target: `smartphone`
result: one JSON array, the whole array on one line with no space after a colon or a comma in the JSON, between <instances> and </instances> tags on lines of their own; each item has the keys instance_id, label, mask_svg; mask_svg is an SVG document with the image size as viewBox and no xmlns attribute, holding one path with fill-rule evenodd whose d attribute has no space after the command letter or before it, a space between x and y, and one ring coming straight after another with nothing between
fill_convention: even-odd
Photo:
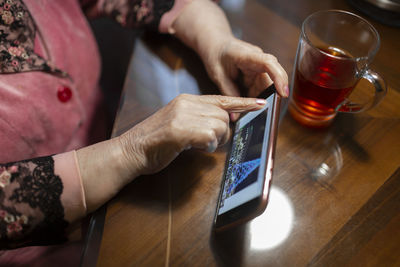
<instances>
[{"instance_id":1,"label":"smartphone","mask_svg":"<svg viewBox=\"0 0 400 267\"><path fill-rule=\"evenodd\" d=\"M266 99L266 104L262 109L245 114L235 123L233 136L225 165L222 182L214 220L214 229L217 231L223 230L248 221L263 213L267 206L272 177L274 162L274 156L277 131L279 120L280 98L273 85L264 91L261 97Z\"/></svg>"}]
</instances>

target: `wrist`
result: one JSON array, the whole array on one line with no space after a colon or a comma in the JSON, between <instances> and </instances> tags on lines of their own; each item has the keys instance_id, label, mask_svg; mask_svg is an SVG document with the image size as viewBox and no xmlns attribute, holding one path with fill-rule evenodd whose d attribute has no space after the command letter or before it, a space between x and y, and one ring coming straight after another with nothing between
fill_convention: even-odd
<instances>
[{"instance_id":1,"label":"wrist","mask_svg":"<svg viewBox=\"0 0 400 267\"><path fill-rule=\"evenodd\" d=\"M135 171L135 167L126 163L124 152L119 143L118 138L115 138L110 140L105 141L77 150L76 153L86 199L86 203L88 212L93 211L102 205L114 196L128 183L134 179L137 175Z\"/></svg>"},{"instance_id":2,"label":"wrist","mask_svg":"<svg viewBox=\"0 0 400 267\"><path fill-rule=\"evenodd\" d=\"M118 167L121 177L124 177L123 182L123 186L127 184L137 177L141 175L145 174L145 158L143 150L140 144L140 138L137 133L131 129L131 130L127 132L122 135L112 139L114 143L114 147L116 148L118 156Z\"/></svg>"},{"instance_id":3,"label":"wrist","mask_svg":"<svg viewBox=\"0 0 400 267\"><path fill-rule=\"evenodd\" d=\"M174 22L172 26L175 30L175 34L181 41L194 50L202 59L204 61L208 60L211 53L216 51L226 40L233 37L229 23L222 9L217 4L212 1L206 0L198 0L190 3L183 11Z\"/></svg>"}]
</instances>

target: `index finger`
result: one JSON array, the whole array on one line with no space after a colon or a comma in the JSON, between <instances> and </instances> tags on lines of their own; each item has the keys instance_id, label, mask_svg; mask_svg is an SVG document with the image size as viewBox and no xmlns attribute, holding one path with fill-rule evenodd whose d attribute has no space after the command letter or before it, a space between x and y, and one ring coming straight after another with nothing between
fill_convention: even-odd
<instances>
[{"instance_id":1,"label":"index finger","mask_svg":"<svg viewBox=\"0 0 400 267\"><path fill-rule=\"evenodd\" d=\"M254 98L238 97L227 96L215 95L204 95L199 97L199 102L207 104L211 104L219 107L223 109L228 112L242 112L256 110L260 109L265 106L267 100L263 99Z\"/></svg>"}]
</instances>

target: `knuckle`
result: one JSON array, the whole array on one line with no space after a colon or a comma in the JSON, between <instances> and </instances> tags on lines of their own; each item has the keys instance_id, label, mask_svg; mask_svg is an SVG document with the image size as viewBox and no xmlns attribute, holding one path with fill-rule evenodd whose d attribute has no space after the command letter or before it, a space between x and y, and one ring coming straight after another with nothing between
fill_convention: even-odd
<instances>
[{"instance_id":1,"label":"knuckle","mask_svg":"<svg viewBox=\"0 0 400 267\"><path fill-rule=\"evenodd\" d=\"M219 137L221 137L223 136L228 132L229 128L227 124L221 121L220 120L219 129ZM220 139L222 138L218 138Z\"/></svg>"},{"instance_id":2,"label":"knuckle","mask_svg":"<svg viewBox=\"0 0 400 267\"><path fill-rule=\"evenodd\" d=\"M271 54L264 54L264 58L268 61L276 63L274 62L278 62L277 58L273 55Z\"/></svg>"},{"instance_id":3,"label":"knuckle","mask_svg":"<svg viewBox=\"0 0 400 267\"><path fill-rule=\"evenodd\" d=\"M206 129L204 132L204 137L206 141L207 142L211 142L215 140L216 139L216 135L214 131L215 130L210 129Z\"/></svg>"},{"instance_id":4,"label":"knuckle","mask_svg":"<svg viewBox=\"0 0 400 267\"><path fill-rule=\"evenodd\" d=\"M175 99L174 105L175 109L180 110L184 110L190 107L190 96L186 94L182 94L178 96Z\"/></svg>"},{"instance_id":5,"label":"knuckle","mask_svg":"<svg viewBox=\"0 0 400 267\"><path fill-rule=\"evenodd\" d=\"M185 93L181 94L180 94L175 98L181 100L182 99L186 99L190 98L190 95Z\"/></svg>"},{"instance_id":6,"label":"knuckle","mask_svg":"<svg viewBox=\"0 0 400 267\"><path fill-rule=\"evenodd\" d=\"M169 131L176 132L180 129L180 125L182 124L180 124L178 119L171 119L173 120L169 120L168 125L168 127Z\"/></svg>"},{"instance_id":7,"label":"knuckle","mask_svg":"<svg viewBox=\"0 0 400 267\"><path fill-rule=\"evenodd\" d=\"M180 94L174 99L178 102L184 102L191 101L189 100L193 97L189 94Z\"/></svg>"},{"instance_id":8,"label":"knuckle","mask_svg":"<svg viewBox=\"0 0 400 267\"><path fill-rule=\"evenodd\" d=\"M230 98L221 96L217 98L219 99L217 100L219 105L221 106L219 107L225 108L229 107L230 103L231 103Z\"/></svg>"},{"instance_id":9,"label":"knuckle","mask_svg":"<svg viewBox=\"0 0 400 267\"><path fill-rule=\"evenodd\" d=\"M229 113L227 112L223 112L222 115L222 121L227 125L229 124L230 120Z\"/></svg>"},{"instance_id":10,"label":"knuckle","mask_svg":"<svg viewBox=\"0 0 400 267\"><path fill-rule=\"evenodd\" d=\"M254 50L257 52L263 52L263 51L259 46L253 45Z\"/></svg>"}]
</instances>

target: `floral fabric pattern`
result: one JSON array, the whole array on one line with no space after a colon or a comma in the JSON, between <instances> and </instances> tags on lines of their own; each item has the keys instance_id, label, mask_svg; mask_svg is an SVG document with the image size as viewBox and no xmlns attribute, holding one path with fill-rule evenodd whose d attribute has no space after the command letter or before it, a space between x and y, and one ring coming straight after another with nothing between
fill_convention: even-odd
<instances>
[{"instance_id":1,"label":"floral fabric pattern","mask_svg":"<svg viewBox=\"0 0 400 267\"><path fill-rule=\"evenodd\" d=\"M107 15L111 17L123 26L126 26L134 28L138 28L144 26L148 26L153 28L157 27L163 14L172 8L174 1L168 0L162 1L158 0L105 0L103 4L103 12Z\"/></svg>"},{"instance_id":2,"label":"floral fabric pattern","mask_svg":"<svg viewBox=\"0 0 400 267\"><path fill-rule=\"evenodd\" d=\"M104 0L99 8L102 15L108 16L125 27L136 28L149 28L157 31L162 15L171 9L174 4L174 0ZM97 0L81 0L83 6L87 8L88 6L97 4Z\"/></svg>"},{"instance_id":3,"label":"floral fabric pattern","mask_svg":"<svg viewBox=\"0 0 400 267\"><path fill-rule=\"evenodd\" d=\"M0 246L4 248L16 247L29 244L47 244L56 243L64 240L64 230L68 223L64 219L64 211L60 197L63 191L63 185L60 177L54 174L54 161L52 157L44 157L13 163L9 163L4 165L0 165Z\"/></svg>"},{"instance_id":4,"label":"floral fabric pattern","mask_svg":"<svg viewBox=\"0 0 400 267\"><path fill-rule=\"evenodd\" d=\"M29 71L42 71L65 77L69 77L66 72L58 68L48 60L43 58L34 52L34 42L37 29L33 19L22 0L0 0L0 73L11 73ZM102 7L102 14L110 17L115 20L123 26L134 28L138 28L147 27L157 29L158 25L163 14L172 8L175 0L104 0ZM84 9L97 4L97 0L81 0Z\"/></svg>"},{"instance_id":5,"label":"floral fabric pattern","mask_svg":"<svg viewBox=\"0 0 400 267\"><path fill-rule=\"evenodd\" d=\"M34 52L34 43L36 31L36 26L31 16L26 7L21 0L0 0L0 73L9 73L38 70L48 72L64 76L68 75L51 64L51 63Z\"/></svg>"}]
</instances>

